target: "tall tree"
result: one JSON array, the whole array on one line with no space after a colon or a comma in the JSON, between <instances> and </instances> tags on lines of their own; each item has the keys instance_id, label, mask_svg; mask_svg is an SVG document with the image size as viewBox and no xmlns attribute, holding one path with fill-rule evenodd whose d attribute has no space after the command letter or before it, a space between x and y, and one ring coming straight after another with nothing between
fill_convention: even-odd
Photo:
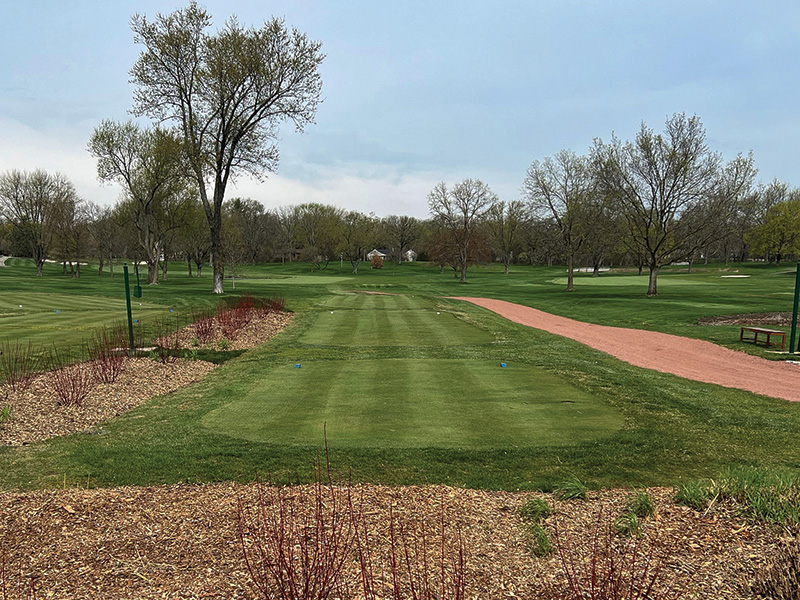
<instances>
[{"instance_id":1,"label":"tall tree","mask_svg":"<svg viewBox=\"0 0 800 600\"><path fill-rule=\"evenodd\" d=\"M12 227L16 241L28 256L34 259L38 276L42 276L42 269L53 242L55 230L54 221L62 205L76 202L77 194L72 183L60 174L50 174L42 170L27 172L13 170L0 176L0 214Z\"/></svg>"},{"instance_id":2,"label":"tall tree","mask_svg":"<svg viewBox=\"0 0 800 600\"><path fill-rule=\"evenodd\" d=\"M643 123L634 141L623 143L613 136L609 144L597 139L592 152L597 175L605 190L617 201L630 239L635 249L645 260L650 272L647 295L657 295L657 275L662 266L691 255L696 249L725 233L718 225L727 221L735 212L739 199L750 190L755 173L752 156L738 156L725 167L719 154L711 151L707 145L705 132L699 117L677 114L667 119L664 134L657 134ZM714 218L694 218L699 211Z\"/></svg>"},{"instance_id":3,"label":"tall tree","mask_svg":"<svg viewBox=\"0 0 800 600\"><path fill-rule=\"evenodd\" d=\"M486 223L491 249L504 265L504 273L509 274L509 265L515 253L519 253L523 247L524 237L524 231L527 219L528 211L523 202L519 201L512 201L508 203L500 201L494 203L487 212Z\"/></svg>"},{"instance_id":4,"label":"tall tree","mask_svg":"<svg viewBox=\"0 0 800 600\"><path fill-rule=\"evenodd\" d=\"M450 190L444 182L437 184L428 196L428 204L431 215L448 234L456 251L456 267L461 282L465 283L468 266L477 260L475 252L479 246L485 249L485 244L479 231L479 227L487 210L498 199L486 184L476 179L466 179L454 185Z\"/></svg>"},{"instance_id":5,"label":"tall tree","mask_svg":"<svg viewBox=\"0 0 800 600\"><path fill-rule=\"evenodd\" d=\"M149 284L156 284L158 280L158 264L165 251L170 232L180 226L181 220L176 216L182 212L186 199L185 192L188 182L185 175L181 140L171 132L159 128L143 129L133 122L121 123L105 121L93 131L89 144L89 151L97 160L98 177L101 181L115 182L121 185L124 191L123 205L125 213L138 232L139 240L147 261Z\"/></svg>"},{"instance_id":6,"label":"tall tree","mask_svg":"<svg viewBox=\"0 0 800 600\"><path fill-rule=\"evenodd\" d=\"M364 259L366 254L374 243L376 230L376 221L373 215L368 215L355 211L350 211L341 216L338 224L339 242L337 248L342 256L351 263L353 274L357 273L359 262Z\"/></svg>"},{"instance_id":7,"label":"tall tree","mask_svg":"<svg viewBox=\"0 0 800 600\"><path fill-rule=\"evenodd\" d=\"M413 217L402 215L391 215L386 217L382 220L383 228L386 239L393 250L398 264L401 264L405 253L411 248L411 245L419 239L421 233L421 229L419 220Z\"/></svg>"},{"instance_id":8,"label":"tall tree","mask_svg":"<svg viewBox=\"0 0 800 600\"><path fill-rule=\"evenodd\" d=\"M335 255L338 242L338 228L343 211L333 206L316 203L308 203L295 206L296 229L298 241L301 247L301 256L310 262L319 270L324 270Z\"/></svg>"},{"instance_id":9,"label":"tall tree","mask_svg":"<svg viewBox=\"0 0 800 600\"><path fill-rule=\"evenodd\" d=\"M235 220L236 225L241 231L241 237L245 259L252 264L271 258L272 250L270 246L271 234L270 228L271 218L267 213L263 204L250 198L234 198L226 202L227 210L229 211L228 218Z\"/></svg>"},{"instance_id":10,"label":"tall tree","mask_svg":"<svg viewBox=\"0 0 800 600\"><path fill-rule=\"evenodd\" d=\"M763 223L754 229L748 237L755 253L779 264L782 259L788 256L797 256L800 252L800 199L797 198L800 194L794 194L795 198L778 203L770 207Z\"/></svg>"},{"instance_id":11,"label":"tall tree","mask_svg":"<svg viewBox=\"0 0 800 600\"><path fill-rule=\"evenodd\" d=\"M298 221L298 214L295 207L287 206L283 206L272 211L275 224L275 254L279 256L283 264L287 259L291 262L298 243L297 237Z\"/></svg>"},{"instance_id":12,"label":"tall tree","mask_svg":"<svg viewBox=\"0 0 800 600\"><path fill-rule=\"evenodd\" d=\"M215 34L208 33L212 17L193 1L188 7L166 15L159 14L151 23L142 15L135 15L132 20L135 41L145 47L131 70L132 82L136 85L134 114L148 116L159 121L176 123L182 137L190 169L199 191L209 227L214 275L213 292L222 294L223 256L221 251L222 207L228 182L240 174L249 174L257 178L275 169L278 159L277 141L278 125L289 119L299 132L313 120L320 99L321 81L318 68L324 57L320 50L321 46L296 29L289 30L281 19L272 19L258 29L242 27L233 17Z\"/></svg>"},{"instance_id":13,"label":"tall tree","mask_svg":"<svg viewBox=\"0 0 800 600\"><path fill-rule=\"evenodd\" d=\"M523 190L534 214L542 218L551 218L556 225L561 236L566 250L568 271L567 284L567 291L573 291L574 265L575 257L585 240L589 227L587 220L587 209L595 192L587 159L568 150L562 150L553 157L548 157L541 161L534 161L528 169L523 184Z\"/></svg>"}]
</instances>

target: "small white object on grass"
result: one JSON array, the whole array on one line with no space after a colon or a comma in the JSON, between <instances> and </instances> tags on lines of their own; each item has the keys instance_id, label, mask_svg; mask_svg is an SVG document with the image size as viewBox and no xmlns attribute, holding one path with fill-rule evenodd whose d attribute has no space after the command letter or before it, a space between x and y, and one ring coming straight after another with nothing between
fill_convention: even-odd
<instances>
[{"instance_id":1,"label":"small white object on grass","mask_svg":"<svg viewBox=\"0 0 800 600\"><path fill-rule=\"evenodd\" d=\"M19 308L22 308L22 306L20 303Z\"/></svg>"},{"instance_id":2,"label":"small white object on grass","mask_svg":"<svg viewBox=\"0 0 800 600\"><path fill-rule=\"evenodd\" d=\"M440 312L436 311L438 312L435 314L440 315Z\"/></svg>"}]
</instances>

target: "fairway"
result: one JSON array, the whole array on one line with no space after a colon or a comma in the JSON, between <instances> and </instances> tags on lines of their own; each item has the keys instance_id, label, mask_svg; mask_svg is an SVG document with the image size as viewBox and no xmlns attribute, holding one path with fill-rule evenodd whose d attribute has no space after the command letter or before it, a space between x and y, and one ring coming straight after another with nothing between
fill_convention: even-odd
<instances>
[{"instance_id":1,"label":"fairway","mask_svg":"<svg viewBox=\"0 0 800 600\"><path fill-rule=\"evenodd\" d=\"M484 331L459 319L452 313L437 309L432 301L404 296L365 294L344 294L335 296L324 304L325 310L319 312L312 328L299 339L302 343L311 345L380 346L440 346L486 344L493 341L492 336Z\"/></svg>"},{"instance_id":2,"label":"fairway","mask_svg":"<svg viewBox=\"0 0 800 600\"><path fill-rule=\"evenodd\" d=\"M125 300L95 296L59 295L27 292L21 293L0 292L0 340L12 342L16 341L48 344L58 339L59 343L81 344L85 340L91 339L97 328L103 326L112 326L122 323L126 317ZM165 311L166 307L144 302L140 307L137 302L133 312L136 319L146 314L159 314Z\"/></svg>"},{"instance_id":3,"label":"fairway","mask_svg":"<svg viewBox=\"0 0 800 600\"><path fill-rule=\"evenodd\" d=\"M272 444L304 445L319 441L326 422L328 440L332 447L410 448L467 448L530 447L574 444L611 435L621 427L622 420L616 411L560 379L530 365L510 365L505 369L495 362L468 360L418 360L389 359L352 361L314 361L278 367L248 388L238 399L207 414L203 419L203 425L216 433Z\"/></svg>"}]
</instances>

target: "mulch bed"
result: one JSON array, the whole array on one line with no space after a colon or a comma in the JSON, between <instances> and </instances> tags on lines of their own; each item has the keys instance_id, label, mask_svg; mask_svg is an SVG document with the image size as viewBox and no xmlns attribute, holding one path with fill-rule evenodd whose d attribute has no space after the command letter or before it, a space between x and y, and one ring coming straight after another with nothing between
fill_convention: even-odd
<instances>
[{"instance_id":1,"label":"mulch bed","mask_svg":"<svg viewBox=\"0 0 800 600\"><path fill-rule=\"evenodd\" d=\"M219 484L89 490L74 489L1 494L0 499L0 552L7 562L7 583L13 586L20 579L34 582L40 598L256 598L238 538L237 508L241 498L247 508L256 505L255 485ZM386 558L390 505L395 523L417 532L422 518L427 524L432 580L437 581L442 539L438 532L444 514L448 557L455 556L454 533L460 530L466 555L467 598L542 599L548 587L563 590L563 576L557 552L538 559L528 549L530 535L517 510L534 495L547 498L556 513L546 521L545 530L568 547L586 539L598 522L609 523L620 513L630 492L615 489L591 493L588 501L561 501L539 494L479 491L442 487L391 488L371 485L352 488L356 506L363 510L371 542L377 580L389 581ZM648 521L638 551L646 550L654 539L659 541L657 556L664 557L663 583L682 591L677 597L737 599L747 598L741 584L761 569L774 549L778 534L766 526L749 524L736 516L735 507L717 505L703 514L674 504L672 489L651 489L658 513ZM292 488L288 494L307 506L313 504L314 486ZM353 577L358 570L355 561L348 563Z\"/></svg>"},{"instance_id":2,"label":"mulch bed","mask_svg":"<svg viewBox=\"0 0 800 600\"><path fill-rule=\"evenodd\" d=\"M197 381L214 369L216 365L203 361L180 360L164 363L147 358L124 358L121 372L114 383L93 383L88 394L79 406L62 406L53 388L53 373L45 373L34 378L27 389L13 391L7 384L0 385L0 409L10 405L11 419L0 424L0 445L21 445L79 431L89 430L98 424L115 417L136 407L155 396L167 394ZM85 370L89 369L88 364L84 363L70 368Z\"/></svg>"},{"instance_id":3,"label":"mulch bed","mask_svg":"<svg viewBox=\"0 0 800 600\"><path fill-rule=\"evenodd\" d=\"M179 330L177 338L178 347L185 349L198 348L236 350L248 350L262 344L285 328L291 319L292 313L272 311L258 316L253 316L248 324L229 337L224 336L222 328L214 318L213 330L210 340L206 343L202 343L198 340L197 327L194 323ZM173 347L175 343L175 334L162 338L159 342L166 347Z\"/></svg>"},{"instance_id":4,"label":"mulch bed","mask_svg":"<svg viewBox=\"0 0 800 600\"><path fill-rule=\"evenodd\" d=\"M774 326L791 326L792 312L773 312L771 313L757 313L715 316L702 318L696 324L701 325L742 325L759 326L763 325Z\"/></svg>"}]
</instances>

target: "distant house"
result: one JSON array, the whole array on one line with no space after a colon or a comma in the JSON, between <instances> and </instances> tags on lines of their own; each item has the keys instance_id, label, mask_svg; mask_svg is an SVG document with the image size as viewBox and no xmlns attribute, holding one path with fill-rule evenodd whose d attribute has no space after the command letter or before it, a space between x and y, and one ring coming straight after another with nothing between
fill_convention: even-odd
<instances>
[{"instance_id":1,"label":"distant house","mask_svg":"<svg viewBox=\"0 0 800 600\"><path fill-rule=\"evenodd\" d=\"M403 254L403 259L408 262L414 262L416 259L418 254L414 250L410 249Z\"/></svg>"},{"instance_id":2,"label":"distant house","mask_svg":"<svg viewBox=\"0 0 800 600\"><path fill-rule=\"evenodd\" d=\"M383 259L385 259L387 255L387 254L380 251L376 249L371 250L366 256L367 261L371 261L373 257L377 256Z\"/></svg>"}]
</instances>

